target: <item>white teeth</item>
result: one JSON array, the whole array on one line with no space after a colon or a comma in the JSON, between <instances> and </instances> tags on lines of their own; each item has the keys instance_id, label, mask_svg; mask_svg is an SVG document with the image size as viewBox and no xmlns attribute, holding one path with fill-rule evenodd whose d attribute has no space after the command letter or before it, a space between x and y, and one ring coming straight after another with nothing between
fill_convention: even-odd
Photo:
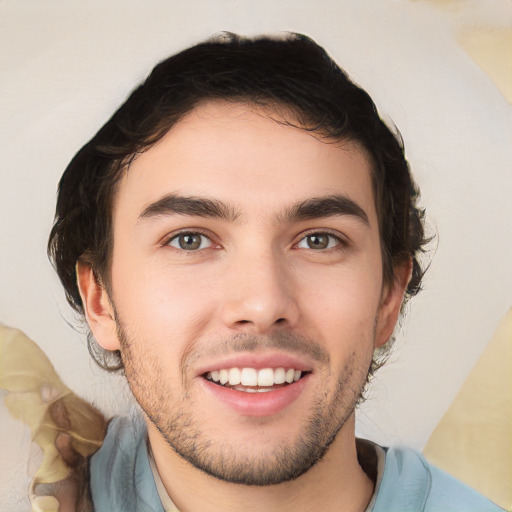
<instances>
[{"instance_id":1,"label":"white teeth","mask_svg":"<svg viewBox=\"0 0 512 512\"><path fill-rule=\"evenodd\" d=\"M220 384L224 385L225 384L229 381L229 375L228 370L224 369L221 369L219 373L220 380Z\"/></svg>"},{"instance_id":2,"label":"white teeth","mask_svg":"<svg viewBox=\"0 0 512 512\"><path fill-rule=\"evenodd\" d=\"M254 388L238 386L236 386L232 389L239 391L251 393L260 393L269 392L273 390L269 388Z\"/></svg>"},{"instance_id":3,"label":"white teeth","mask_svg":"<svg viewBox=\"0 0 512 512\"><path fill-rule=\"evenodd\" d=\"M259 370L257 378L257 385L260 386L264 386L269 387L273 386L275 382L274 377L274 373L273 369L269 368L267 368Z\"/></svg>"},{"instance_id":4,"label":"white teeth","mask_svg":"<svg viewBox=\"0 0 512 512\"><path fill-rule=\"evenodd\" d=\"M284 368L277 368L274 372L274 383L277 384L283 384L286 380L286 372Z\"/></svg>"},{"instance_id":5,"label":"white teeth","mask_svg":"<svg viewBox=\"0 0 512 512\"><path fill-rule=\"evenodd\" d=\"M235 367L229 369L213 370L205 375L206 379L213 381L222 385L228 384L234 387L239 386L269 388L273 386L286 383L290 384L297 381L301 378L302 374L301 370L296 370L292 368L287 369L280 367L275 369L271 368L266 368L258 370L251 368L244 368L240 369ZM266 391L261 388L254 391Z\"/></svg>"},{"instance_id":6,"label":"white teeth","mask_svg":"<svg viewBox=\"0 0 512 512\"><path fill-rule=\"evenodd\" d=\"M229 371L229 376L228 380L229 384L233 386L241 383L241 373L239 369L237 368L231 368Z\"/></svg>"},{"instance_id":7,"label":"white teeth","mask_svg":"<svg viewBox=\"0 0 512 512\"><path fill-rule=\"evenodd\" d=\"M241 384L244 386L257 386L258 384L258 372L253 368L243 368L241 374Z\"/></svg>"}]
</instances>

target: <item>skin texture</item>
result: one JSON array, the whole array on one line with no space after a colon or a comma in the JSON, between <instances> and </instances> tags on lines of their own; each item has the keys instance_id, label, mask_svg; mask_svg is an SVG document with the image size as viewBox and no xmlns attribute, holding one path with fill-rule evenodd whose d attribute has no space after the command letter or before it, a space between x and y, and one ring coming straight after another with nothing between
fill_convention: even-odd
<instances>
[{"instance_id":1,"label":"skin texture","mask_svg":"<svg viewBox=\"0 0 512 512\"><path fill-rule=\"evenodd\" d=\"M394 328L410 270L406 265L396 270L396 282L383 287L379 234L368 160L356 144L326 142L301 129L285 125L246 105L217 102L200 106L170 130L158 144L136 158L120 182L114 204L114 243L109 294L86 264L78 264L78 277L88 322L98 342L108 350L120 349L131 389L147 416L149 438L159 473L173 501L182 510L275 510L293 506L295 510L364 510L374 486L357 463L354 432L354 408L364 386L374 349L387 341ZM281 366L280 359L289 358L308 372L290 399L277 408L232 408L204 378L205 369L234 367L241 358L261 366ZM167 196L212 200L218 211L191 215L190 205L176 212L167 210ZM318 211L305 215L298 204L342 196L346 205L327 215ZM183 249L179 242L192 242L193 250ZM192 239L178 238L184 234L198 234Z\"/></svg>"}]
</instances>

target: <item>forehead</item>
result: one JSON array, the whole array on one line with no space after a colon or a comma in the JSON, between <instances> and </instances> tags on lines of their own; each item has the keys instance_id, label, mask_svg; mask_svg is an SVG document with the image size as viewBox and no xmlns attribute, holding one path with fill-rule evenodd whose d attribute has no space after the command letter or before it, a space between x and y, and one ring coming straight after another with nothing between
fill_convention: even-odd
<instances>
[{"instance_id":1,"label":"forehead","mask_svg":"<svg viewBox=\"0 0 512 512\"><path fill-rule=\"evenodd\" d=\"M134 160L120 181L114 207L114 224L118 215L135 215L160 196L172 193L182 195L211 197L236 206L240 211L251 213L264 205L267 212L277 210L285 205L313 197L340 194L348 195L366 210L371 223L375 216L370 163L364 150L353 142L333 142L291 124L279 113L242 104L216 101L200 105L174 126L157 144Z\"/></svg>"}]
</instances>

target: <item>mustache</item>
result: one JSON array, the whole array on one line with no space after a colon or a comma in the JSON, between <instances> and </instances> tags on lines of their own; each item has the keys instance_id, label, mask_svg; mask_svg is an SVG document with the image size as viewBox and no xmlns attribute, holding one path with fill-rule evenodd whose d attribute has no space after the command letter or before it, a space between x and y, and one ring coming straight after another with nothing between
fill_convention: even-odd
<instances>
[{"instance_id":1,"label":"mustache","mask_svg":"<svg viewBox=\"0 0 512 512\"><path fill-rule=\"evenodd\" d=\"M317 341L296 333L284 332L279 333L273 333L266 335L256 335L249 333L238 333L227 339L221 339L206 346L202 347L195 357L214 357L241 352L261 352L270 349L275 349L287 351L299 355L305 355L322 364L328 364L330 361L330 355Z\"/></svg>"}]
</instances>

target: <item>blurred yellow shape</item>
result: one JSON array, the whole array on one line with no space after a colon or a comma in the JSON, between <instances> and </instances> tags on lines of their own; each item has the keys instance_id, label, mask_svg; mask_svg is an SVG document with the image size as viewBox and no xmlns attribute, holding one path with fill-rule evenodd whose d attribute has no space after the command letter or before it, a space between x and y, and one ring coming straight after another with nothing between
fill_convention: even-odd
<instances>
[{"instance_id":1,"label":"blurred yellow shape","mask_svg":"<svg viewBox=\"0 0 512 512\"><path fill-rule=\"evenodd\" d=\"M451 405L437 426L424 449L424 453L429 461L477 490L508 511L512 508L512 310L510 310L500 324L496 332L477 362Z\"/></svg>"},{"instance_id":2,"label":"blurred yellow shape","mask_svg":"<svg viewBox=\"0 0 512 512\"><path fill-rule=\"evenodd\" d=\"M56 512L56 500L49 496L37 496L36 487L40 484L50 484L65 480L71 473L72 469L66 462L57 448L55 442L58 436L63 433L69 436L74 452L85 459L101 447L106 429L106 423L103 417L94 407L78 397L62 382L44 352L21 331L0 325L0 389L5 389L8 393L5 397L5 403L11 415L27 424L30 428L33 441L40 446L44 454L42 463L33 479L29 493L33 511Z\"/></svg>"},{"instance_id":3,"label":"blurred yellow shape","mask_svg":"<svg viewBox=\"0 0 512 512\"><path fill-rule=\"evenodd\" d=\"M463 31L458 35L457 40L460 45L484 72L490 77L509 103L512 103L512 29L501 27L486 27Z\"/></svg>"}]
</instances>

